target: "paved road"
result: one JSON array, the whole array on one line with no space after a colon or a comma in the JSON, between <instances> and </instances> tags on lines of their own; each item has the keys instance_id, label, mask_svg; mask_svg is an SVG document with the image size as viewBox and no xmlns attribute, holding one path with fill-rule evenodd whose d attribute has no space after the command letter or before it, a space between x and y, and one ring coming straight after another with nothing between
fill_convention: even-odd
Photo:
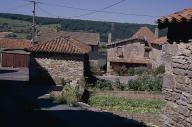
<instances>
[{"instance_id":1,"label":"paved road","mask_svg":"<svg viewBox=\"0 0 192 127\"><path fill-rule=\"evenodd\" d=\"M45 98L42 98L42 96L50 92L52 86L36 85L38 84L31 85L27 82L19 81L8 81L2 80L4 81L0 81L0 103L1 101L0 110L1 124L4 127L33 127L37 126L48 127L145 127L143 124L131 119L123 118L108 112L99 112L87 111L76 108L71 108L65 105L57 105L53 103Z\"/></svg>"},{"instance_id":2,"label":"paved road","mask_svg":"<svg viewBox=\"0 0 192 127\"><path fill-rule=\"evenodd\" d=\"M29 79L29 72L28 68L0 68L0 80L19 81L28 81Z\"/></svg>"},{"instance_id":3,"label":"paved road","mask_svg":"<svg viewBox=\"0 0 192 127\"><path fill-rule=\"evenodd\" d=\"M1 125L4 127L33 127L37 126L48 127L145 127L143 124L131 119L123 118L108 112L97 112L81 110L79 107L75 108L72 108L66 105L58 105L52 102L48 99L43 97L48 93L55 87L44 84L31 84L26 80L28 79L26 75L28 74L28 70L24 69L15 70L11 69L12 70L6 69L1 69L0 74L0 109Z\"/></svg>"}]
</instances>

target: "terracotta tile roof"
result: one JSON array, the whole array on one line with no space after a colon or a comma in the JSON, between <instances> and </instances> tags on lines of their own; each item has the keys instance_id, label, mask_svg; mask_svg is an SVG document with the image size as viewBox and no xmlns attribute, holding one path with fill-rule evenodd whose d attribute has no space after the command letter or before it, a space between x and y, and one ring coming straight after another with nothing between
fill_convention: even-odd
<instances>
[{"instance_id":1,"label":"terracotta tile roof","mask_svg":"<svg viewBox=\"0 0 192 127\"><path fill-rule=\"evenodd\" d=\"M109 44L107 44L107 46L114 45L121 43L128 42L132 42L134 40L146 41L149 45L150 46L151 46L150 42L155 39L156 39L155 35L154 34L149 28L145 27L142 27L130 38L125 39L116 41Z\"/></svg>"},{"instance_id":2,"label":"terracotta tile roof","mask_svg":"<svg viewBox=\"0 0 192 127\"><path fill-rule=\"evenodd\" d=\"M126 43L124 42L128 43L131 42L135 40L146 41L144 39L132 38L133 37L125 39L124 39L112 42L108 44L105 45L110 46L115 45L116 47L117 44Z\"/></svg>"},{"instance_id":3,"label":"terracotta tile roof","mask_svg":"<svg viewBox=\"0 0 192 127\"><path fill-rule=\"evenodd\" d=\"M161 37L151 41L151 45L152 44L162 45L168 43L168 40L166 36L162 37Z\"/></svg>"},{"instance_id":4,"label":"terracotta tile roof","mask_svg":"<svg viewBox=\"0 0 192 127\"><path fill-rule=\"evenodd\" d=\"M13 39L3 38L1 39L0 40L0 48L5 48L18 49L22 49L27 48L31 46L32 46L30 42L30 41L22 39Z\"/></svg>"},{"instance_id":5,"label":"terracotta tile roof","mask_svg":"<svg viewBox=\"0 0 192 127\"><path fill-rule=\"evenodd\" d=\"M187 8L189 9L185 9L181 11L176 12L167 16L160 17L157 21L158 24L168 23L177 22L184 22L182 21L187 22L191 22L192 20L192 8Z\"/></svg>"},{"instance_id":6,"label":"terracotta tile roof","mask_svg":"<svg viewBox=\"0 0 192 127\"><path fill-rule=\"evenodd\" d=\"M133 38L144 39L148 41L150 41L156 39L155 35L154 34L148 27L142 27L131 37Z\"/></svg>"},{"instance_id":7,"label":"terracotta tile roof","mask_svg":"<svg viewBox=\"0 0 192 127\"><path fill-rule=\"evenodd\" d=\"M38 37L39 42L42 42L50 40L60 36L65 36L65 37L69 36L80 41L80 42L84 43L88 45L98 45L98 44L100 40L100 34L98 33L81 32L71 32L63 31L57 32L53 30L42 30L39 34L39 39Z\"/></svg>"},{"instance_id":8,"label":"terracotta tile roof","mask_svg":"<svg viewBox=\"0 0 192 127\"><path fill-rule=\"evenodd\" d=\"M70 37L64 37L60 36L62 37L58 37L52 40L48 40L48 41L43 43L37 44L29 48L27 48L28 51L33 52L39 52L56 53L73 54L84 54L89 52L90 51L90 47L85 44L82 43L77 40L74 39Z\"/></svg>"}]
</instances>

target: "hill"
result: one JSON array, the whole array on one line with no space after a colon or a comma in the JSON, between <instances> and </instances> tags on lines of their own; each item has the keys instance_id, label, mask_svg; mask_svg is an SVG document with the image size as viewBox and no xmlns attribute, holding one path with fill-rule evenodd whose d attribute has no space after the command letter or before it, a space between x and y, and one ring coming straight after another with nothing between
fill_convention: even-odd
<instances>
[{"instance_id":1,"label":"hill","mask_svg":"<svg viewBox=\"0 0 192 127\"><path fill-rule=\"evenodd\" d=\"M155 25L145 24L125 23L114 23L110 22L94 21L85 20L69 19L47 18L49 17L37 17L36 19L37 25L37 29L41 29L43 27L52 27L60 30L67 31L76 31L95 32L99 32L101 37L101 41L107 41L107 33L111 31L112 31L113 36L113 40L128 38L134 34L140 27L145 26L149 27L154 33ZM26 15L16 14L0 13L0 31L9 31L13 32L16 36L18 38L25 38L30 39L31 37L31 28L32 16ZM166 35L167 30L163 30L161 31L160 32L160 36Z\"/></svg>"}]
</instances>

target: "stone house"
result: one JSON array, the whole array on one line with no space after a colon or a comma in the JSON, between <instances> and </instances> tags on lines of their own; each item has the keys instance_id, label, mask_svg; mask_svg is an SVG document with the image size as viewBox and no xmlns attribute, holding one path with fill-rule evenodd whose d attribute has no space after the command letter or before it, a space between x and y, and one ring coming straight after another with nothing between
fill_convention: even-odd
<instances>
[{"instance_id":1,"label":"stone house","mask_svg":"<svg viewBox=\"0 0 192 127\"><path fill-rule=\"evenodd\" d=\"M140 67L149 68L153 67L154 68L160 65L162 63L157 59L161 59L161 47L163 43L161 45L161 40L157 40L162 38L157 38L153 32L146 27L142 27L130 38L113 42L110 43L110 39L107 45L107 72L108 74L112 74L114 69L118 69L124 65L128 68L131 67ZM109 37L110 38L110 34Z\"/></svg>"},{"instance_id":2,"label":"stone house","mask_svg":"<svg viewBox=\"0 0 192 127\"><path fill-rule=\"evenodd\" d=\"M66 80L73 80L78 79L84 76L86 72L87 63L87 59L86 54L90 51L90 47L70 37L63 37L61 36L54 39L43 42L44 43L36 44L28 49L27 47L27 51L31 52L30 69L30 78L32 81L41 80L48 81L52 81L56 84L61 83L63 79Z\"/></svg>"},{"instance_id":3,"label":"stone house","mask_svg":"<svg viewBox=\"0 0 192 127\"><path fill-rule=\"evenodd\" d=\"M167 16L162 17L157 20L158 26L160 29L164 28L168 28L167 41L168 42L163 48L163 58L165 65L165 72L163 80L163 90L164 98L167 102L166 106L162 110L162 114L161 116L163 124L163 127L191 127L192 125L192 69L192 15L192 7L175 13Z\"/></svg>"},{"instance_id":4,"label":"stone house","mask_svg":"<svg viewBox=\"0 0 192 127\"><path fill-rule=\"evenodd\" d=\"M168 43L167 41L167 37L166 36L164 37L160 37L155 39L150 42L151 44L152 49L151 52L152 55L151 56L152 67L154 68L158 68L157 67L164 64L162 56L163 54L163 50L162 50L164 45Z\"/></svg>"},{"instance_id":5,"label":"stone house","mask_svg":"<svg viewBox=\"0 0 192 127\"><path fill-rule=\"evenodd\" d=\"M30 41L22 39L13 39L4 38L0 39L0 66L2 67L6 67L21 68L26 67L27 69L29 62L29 57L30 53L27 52L23 49L30 47L31 45Z\"/></svg>"},{"instance_id":6,"label":"stone house","mask_svg":"<svg viewBox=\"0 0 192 127\"><path fill-rule=\"evenodd\" d=\"M100 35L99 33L83 32L75 32L63 31L59 31L58 33L58 31L54 29L50 29L46 28L47 29L42 29L38 34L38 36L37 40L39 43L44 42L48 40L53 39L59 36L71 37L91 47L91 49L88 54L89 56L89 60L92 62L97 62L98 56L98 47L100 40Z\"/></svg>"}]
</instances>

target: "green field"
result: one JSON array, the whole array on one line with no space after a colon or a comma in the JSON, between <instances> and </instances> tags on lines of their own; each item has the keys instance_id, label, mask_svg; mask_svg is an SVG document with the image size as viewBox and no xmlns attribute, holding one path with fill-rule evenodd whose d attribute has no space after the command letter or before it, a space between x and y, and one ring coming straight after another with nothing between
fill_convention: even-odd
<instances>
[{"instance_id":1,"label":"green field","mask_svg":"<svg viewBox=\"0 0 192 127\"><path fill-rule=\"evenodd\" d=\"M30 22L19 20L15 20L7 18L1 18L0 16L0 24L7 23L11 25L11 26L20 27L30 26L32 24Z\"/></svg>"},{"instance_id":2,"label":"green field","mask_svg":"<svg viewBox=\"0 0 192 127\"><path fill-rule=\"evenodd\" d=\"M135 113L156 113L160 112L160 110L165 104L165 102L161 100L154 100L136 99L131 99L123 97L118 97L100 96L93 96L89 99L89 103L91 106L106 110L113 111L125 111Z\"/></svg>"},{"instance_id":3,"label":"green field","mask_svg":"<svg viewBox=\"0 0 192 127\"><path fill-rule=\"evenodd\" d=\"M13 32L14 35L16 35L16 38L26 39L28 35L29 36L31 35L32 23L27 21L19 20L15 19L3 18L0 17L0 26L2 27L1 30L2 32L6 31L9 32ZM46 28L53 28L55 29L61 25L58 24L50 24L46 25L38 25L36 26L37 30L43 29Z\"/></svg>"}]
</instances>

